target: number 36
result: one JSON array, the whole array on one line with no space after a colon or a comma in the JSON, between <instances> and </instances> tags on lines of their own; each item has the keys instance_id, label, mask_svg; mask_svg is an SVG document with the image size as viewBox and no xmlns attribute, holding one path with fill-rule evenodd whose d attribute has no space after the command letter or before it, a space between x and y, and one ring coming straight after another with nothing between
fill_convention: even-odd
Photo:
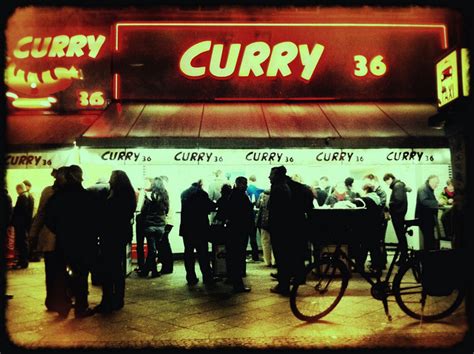
<instances>
[{"instance_id":1,"label":"number 36","mask_svg":"<svg viewBox=\"0 0 474 354\"><path fill-rule=\"evenodd\" d=\"M369 72L375 76L381 76L385 74L387 70L387 68L383 60L384 59L382 55L378 55L371 59L368 67L367 64L368 61L366 57L362 55L354 55L355 66L354 75L358 77L362 77L366 76Z\"/></svg>"}]
</instances>

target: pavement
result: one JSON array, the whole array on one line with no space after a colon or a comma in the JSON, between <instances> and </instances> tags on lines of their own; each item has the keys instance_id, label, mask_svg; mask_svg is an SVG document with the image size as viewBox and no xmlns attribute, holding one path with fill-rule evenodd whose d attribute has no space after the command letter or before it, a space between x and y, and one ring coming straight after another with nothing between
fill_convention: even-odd
<instances>
[{"instance_id":1,"label":"pavement","mask_svg":"<svg viewBox=\"0 0 474 354\"><path fill-rule=\"evenodd\" d=\"M220 282L212 289L207 289L200 281L195 287L188 287L185 281L184 263L176 260L174 273L151 279L139 278L134 272L127 278L125 306L122 310L106 315L97 314L89 318L75 319L72 311L67 319L61 321L56 314L45 311L44 263L40 262L31 263L28 269L7 271L7 293L13 295L13 299L8 300L5 315L6 333L11 343L0 343L6 349L27 350L34 349L65 348L72 349L95 348L212 349L242 348L247 349L401 349L437 349L450 351L467 347L472 354L472 345L465 340L468 327L464 304L454 314L439 322L426 323L415 320L405 315L391 298L389 305L393 320L389 322L383 310L382 303L372 298L368 284L356 274L352 277L345 295L335 310L318 322L309 324L298 320L291 312L288 298L277 294L270 293L269 289L276 284L269 275L275 269L268 268L261 262L247 263L247 275L244 282L253 289L250 293L233 294L230 286ZM91 307L100 302L102 288L89 284L89 299ZM0 353L9 352L0 348Z\"/></svg>"}]
</instances>

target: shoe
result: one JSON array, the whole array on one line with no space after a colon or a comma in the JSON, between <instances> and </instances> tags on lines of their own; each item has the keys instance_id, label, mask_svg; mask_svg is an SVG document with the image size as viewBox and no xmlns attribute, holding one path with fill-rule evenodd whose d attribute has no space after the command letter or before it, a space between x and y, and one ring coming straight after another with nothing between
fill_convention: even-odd
<instances>
[{"instance_id":1,"label":"shoe","mask_svg":"<svg viewBox=\"0 0 474 354\"><path fill-rule=\"evenodd\" d=\"M270 292L278 294L285 296L290 296L290 292L289 290L285 290L281 289L278 285L270 289Z\"/></svg>"},{"instance_id":2,"label":"shoe","mask_svg":"<svg viewBox=\"0 0 474 354\"><path fill-rule=\"evenodd\" d=\"M278 279L278 273L270 273L270 276L275 279Z\"/></svg>"},{"instance_id":3,"label":"shoe","mask_svg":"<svg viewBox=\"0 0 474 354\"><path fill-rule=\"evenodd\" d=\"M95 314L95 311L89 308L87 308L83 310L79 310L75 309L75 314L74 312L75 318L84 318L92 316Z\"/></svg>"},{"instance_id":4,"label":"shoe","mask_svg":"<svg viewBox=\"0 0 474 354\"><path fill-rule=\"evenodd\" d=\"M144 278L148 277L149 271L139 270L138 269L137 274L138 276L142 278Z\"/></svg>"},{"instance_id":5,"label":"shoe","mask_svg":"<svg viewBox=\"0 0 474 354\"><path fill-rule=\"evenodd\" d=\"M112 306L108 305L109 304L100 303L100 304L94 307L93 310L96 313L107 314L112 312L113 311Z\"/></svg>"},{"instance_id":6,"label":"shoe","mask_svg":"<svg viewBox=\"0 0 474 354\"><path fill-rule=\"evenodd\" d=\"M199 282L199 278L197 278L193 279L187 280L187 284L190 286L194 286L195 285Z\"/></svg>"},{"instance_id":7,"label":"shoe","mask_svg":"<svg viewBox=\"0 0 474 354\"><path fill-rule=\"evenodd\" d=\"M66 308L60 309L58 310L54 310L58 313L58 317L62 319L66 319L67 318L72 307L68 307Z\"/></svg>"},{"instance_id":8,"label":"shoe","mask_svg":"<svg viewBox=\"0 0 474 354\"><path fill-rule=\"evenodd\" d=\"M250 292L251 290L251 288L243 286L239 287L234 287L233 290L234 293L239 293Z\"/></svg>"},{"instance_id":9,"label":"shoe","mask_svg":"<svg viewBox=\"0 0 474 354\"><path fill-rule=\"evenodd\" d=\"M113 311L117 311L123 308L124 307L124 303L123 299L117 302L112 305L112 309Z\"/></svg>"},{"instance_id":10,"label":"shoe","mask_svg":"<svg viewBox=\"0 0 474 354\"><path fill-rule=\"evenodd\" d=\"M150 278L156 278L161 276L161 272L156 271L152 271Z\"/></svg>"},{"instance_id":11,"label":"shoe","mask_svg":"<svg viewBox=\"0 0 474 354\"><path fill-rule=\"evenodd\" d=\"M24 269L28 268L28 263L17 263L19 264L15 264L12 268L13 269Z\"/></svg>"}]
</instances>

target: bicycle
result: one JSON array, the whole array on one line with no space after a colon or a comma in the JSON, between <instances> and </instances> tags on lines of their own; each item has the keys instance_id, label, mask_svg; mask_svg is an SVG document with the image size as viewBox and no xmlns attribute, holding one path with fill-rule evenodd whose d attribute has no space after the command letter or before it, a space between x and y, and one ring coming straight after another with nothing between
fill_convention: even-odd
<instances>
[{"instance_id":1,"label":"bicycle","mask_svg":"<svg viewBox=\"0 0 474 354\"><path fill-rule=\"evenodd\" d=\"M461 305L464 295L462 288L458 283L450 292L445 292L441 295L432 296L426 291L423 281L423 251L409 250L408 257L401 265L391 284L390 282L396 261L401 253L397 247L384 279L380 274L373 275L361 270L357 271L358 266L341 248L340 241L333 252L323 254L318 261L310 264L306 267L306 278L299 282L295 282L290 291L290 304L292 312L298 319L308 322L314 322L329 314L337 305L343 296L348 285L351 274L349 267L342 261L344 260L360 274L371 286L371 294L374 299L382 301L388 320L392 320L388 306L388 296L394 296L397 303L403 312L415 319L427 321L434 321L450 315ZM405 221L405 234L410 236L414 233L410 228L417 225L418 219Z\"/></svg>"}]
</instances>

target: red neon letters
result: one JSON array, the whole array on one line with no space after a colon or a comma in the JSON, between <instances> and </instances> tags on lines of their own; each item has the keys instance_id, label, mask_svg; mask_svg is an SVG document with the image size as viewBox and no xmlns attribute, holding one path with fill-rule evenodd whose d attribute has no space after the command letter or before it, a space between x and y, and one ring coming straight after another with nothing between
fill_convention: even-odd
<instances>
[{"instance_id":1,"label":"red neon letters","mask_svg":"<svg viewBox=\"0 0 474 354\"><path fill-rule=\"evenodd\" d=\"M249 77L252 73L256 78L264 75L269 78L273 78L278 76L285 77L293 74L290 64L299 58L302 68L299 72L295 73L304 81L310 81L313 75L324 50L324 46L320 44L315 44L311 50L307 44L302 44L298 45L290 41L281 42L276 44L272 47L265 42L261 41L253 42L243 46L239 43L231 43L227 50L228 52L226 63L222 65L224 46L223 44L213 44L210 40L199 42L188 48L180 58L179 67L184 76L193 79L199 79L210 75L216 78L223 79L231 78L234 74L240 77ZM193 65L193 61L203 54L210 52L210 58L209 62L201 66ZM263 64L267 64L265 68Z\"/></svg>"}]
</instances>

